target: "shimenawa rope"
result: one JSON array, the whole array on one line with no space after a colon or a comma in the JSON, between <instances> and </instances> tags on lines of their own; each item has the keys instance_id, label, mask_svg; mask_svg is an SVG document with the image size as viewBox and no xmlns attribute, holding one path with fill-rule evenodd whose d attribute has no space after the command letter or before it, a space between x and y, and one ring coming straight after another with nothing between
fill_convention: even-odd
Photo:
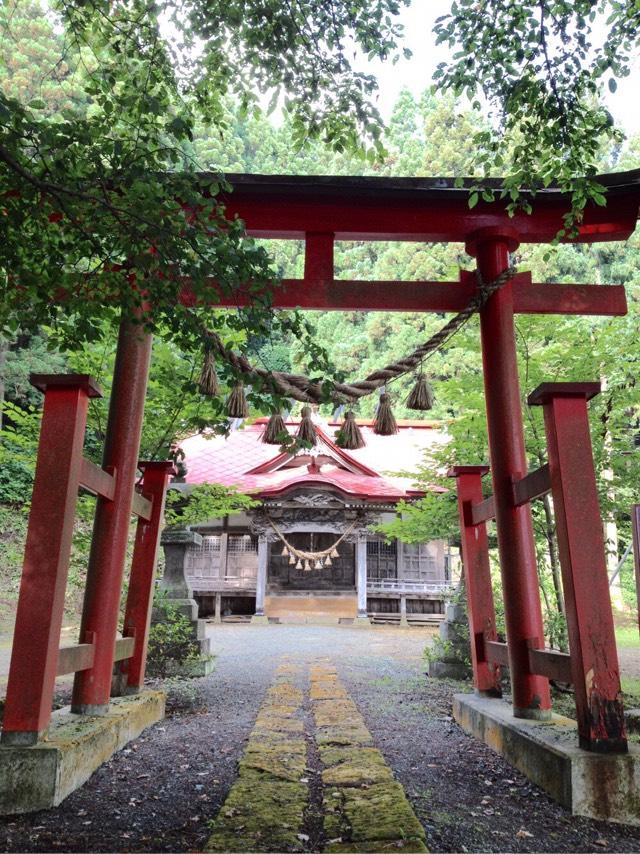
<instances>
[{"instance_id":1,"label":"shimenawa rope","mask_svg":"<svg viewBox=\"0 0 640 854\"><path fill-rule=\"evenodd\" d=\"M329 399L337 403L356 400L369 394L393 380L413 370L427 357L436 351L470 319L474 313L482 308L490 297L517 274L516 268L511 266L490 283L483 283L478 272L478 290L467 306L450 320L436 333L406 357L373 372L362 380L349 383L334 383ZM306 403L321 403L327 400L326 384L315 382L306 376L282 372L274 372L255 366L242 354L238 354L226 347L219 335L213 330L203 329L206 346L248 381L262 382L271 387L273 391L283 397L290 398Z\"/></svg>"}]
</instances>

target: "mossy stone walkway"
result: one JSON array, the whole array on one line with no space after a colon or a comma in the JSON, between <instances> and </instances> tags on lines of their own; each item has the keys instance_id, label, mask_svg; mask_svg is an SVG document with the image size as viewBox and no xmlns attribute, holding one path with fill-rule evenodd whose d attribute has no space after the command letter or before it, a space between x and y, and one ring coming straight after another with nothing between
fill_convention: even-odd
<instances>
[{"instance_id":1,"label":"mossy stone walkway","mask_svg":"<svg viewBox=\"0 0 640 854\"><path fill-rule=\"evenodd\" d=\"M251 851L270 852L308 850L312 833L318 850L331 852L426 851L424 831L405 795L403 788L395 779L381 752L373 746L373 740L355 704L341 683L331 662L323 658L308 666L282 661L262 706L239 766L238 777L213 823L213 829L206 851Z\"/></svg>"}]
</instances>

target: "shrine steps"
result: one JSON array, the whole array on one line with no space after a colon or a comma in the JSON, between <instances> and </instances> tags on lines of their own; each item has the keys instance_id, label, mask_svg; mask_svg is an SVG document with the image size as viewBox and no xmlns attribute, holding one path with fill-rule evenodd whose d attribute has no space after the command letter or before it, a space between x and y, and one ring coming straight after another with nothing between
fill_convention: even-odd
<instances>
[{"instance_id":1,"label":"shrine steps","mask_svg":"<svg viewBox=\"0 0 640 854\"><path fill-rule=\"evenodd\" d=\"M357 613L357 599L355 591L289 591L285 592L270 592L265 599L265 612L269 620L277 621L281 624L296 624L337 625L355 620Z\"/></svg>"}]
</instances>

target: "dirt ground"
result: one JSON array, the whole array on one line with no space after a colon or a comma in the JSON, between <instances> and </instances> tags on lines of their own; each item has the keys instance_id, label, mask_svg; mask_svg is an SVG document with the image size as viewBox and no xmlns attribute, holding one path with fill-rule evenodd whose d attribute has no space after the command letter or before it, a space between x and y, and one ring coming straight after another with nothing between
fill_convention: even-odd
<instances>
[{"instance_id":1,"label":"dirt ground","mask_svg":"<svg viewBox=\"0 0 640 854\"><path fill-rule=\"evenodd\" d=\"M424 630L380 627L365 631L346 627L210 625L217 666L210 678L195 680L181 710L175 705L166 720L148 730L94 774L90 780L55 810L0 819L0 850L9 851L202 851L211 833L211 825L237 776L237 764L245 749L259 709L283 657L307 666L321 655L330 661L362 716L375 744L403 788L426 834L429 851L609 851L640 852L640 829L572 817L490 750L464 734L451 718L451 696L470 687L458 683L432 680L425 676L423 651L430 635ZM300 839L299 850L319 850L316 834L309 840Z\"/></svg>"}]
</instances>

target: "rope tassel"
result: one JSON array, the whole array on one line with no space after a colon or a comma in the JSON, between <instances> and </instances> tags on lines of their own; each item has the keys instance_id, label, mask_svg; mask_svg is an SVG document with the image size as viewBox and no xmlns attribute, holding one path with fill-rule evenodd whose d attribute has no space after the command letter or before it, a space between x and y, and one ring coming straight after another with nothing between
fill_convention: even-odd
<instances>
[{"instance_id":1,"label":"rope tassel","mask_svg":"<svg viewBox=\"0 0 640 854\"><path fill-rule=\"evenodd\" d=\"M249 413L248 406L244 390L244 386L242 382L238 382L233 388L227 400L226 406L227 410L227 415L231 418L247 418Z\"/></svg>"},{"instance_id":2,"label":"rope tassel","mask_svg":"<svg viewBox=\"0 0 640 854\"><path fill-rule=\"evenodd\" d=\"M274 445L281 445L287 434L286 426L283 418L281 414L279 412L271 414L265 430L262 435L261 440L264 443Z\"/></svg>"},{"instance_id":3,"label":"rope tassel","mask_svg":"<svg viewBox=\"0 0 640 854\"><path fill-rule=\"evenodd\" d=\"M434 398L433 389L422 373L420 374L412 390L408 396L405 404L407 408L414 410L427 411L433 409Z\"/></svg>"},{"instance_id":4,"label":"rope tassel","mask_svg":"<svg viewBox=\"0 0 640 854\"><path fill-rule=\"evenodd\" d=\"M379 406L375 418L373 426L373 431L378 435L391 435L399 433L396 420L392 410L390 396L386 393L382 393L379 399Z\"/></svg>"},{"instance_id":5,"label":"rope tassel","mask_svg":"<svg viewBox=\"0 0 640 854\"><path fill-rule=\"evenodd\" d=\"M345 415L344 421L336 435L336 443L341 449L354 450L359 449L365 446L365 442L360 429L356 422L354 414L352 410L348 410Z\"/></svg>"},{"instance_id":6,"label":"rope tassel","mask_svg":"<svg viewBox=\"0 0 640 854\"><path fill-rule=\"evenodd\" d=\"M314 445L316 444L317 438L315 427L311 419L312 409L308 406L304 406L301 411L302 417L297 434L297 436L300 441Z\"/></svg>"},{"instance_id":7,"label":"rope tassel","mask_svg":"<svg viewBox=\"0 0 640 854\"><path fill-rule=\"evenodd\" d=\"M203 395L212 396L216 396L219 392L219 384L216 369L215 359L213 351L209 345L205 345L204 359L198 383L199 390Z\"/></svg>"}]
</instances>

